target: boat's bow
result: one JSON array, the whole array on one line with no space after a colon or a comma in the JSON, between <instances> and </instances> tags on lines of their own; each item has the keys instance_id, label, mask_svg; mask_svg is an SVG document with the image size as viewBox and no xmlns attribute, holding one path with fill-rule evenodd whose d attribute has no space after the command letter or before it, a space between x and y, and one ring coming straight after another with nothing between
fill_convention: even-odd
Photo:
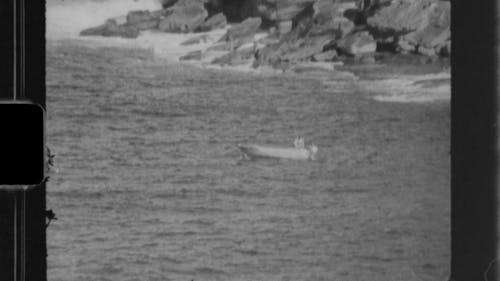
<instances>
[{"instance_id":1,"label":"boat's bow","mask_svg":"<svg viewBox=\"0 0 500 281\"><path fill-rule=\"evenodd\" d=\"M238 144L238 147L246 157L251 158L259 157L276 158L290 159L297 160L314 160L318 149L317 147L313 145L303 148L296 148L265 145L247 144Z\"/></svg>"}]
</instances>

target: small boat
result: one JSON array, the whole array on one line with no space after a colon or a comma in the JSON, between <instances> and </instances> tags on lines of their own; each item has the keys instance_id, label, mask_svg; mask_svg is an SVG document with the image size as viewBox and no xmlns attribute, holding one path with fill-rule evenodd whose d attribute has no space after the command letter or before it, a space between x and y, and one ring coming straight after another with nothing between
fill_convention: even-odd
<instances>
[{"instance_id":1,"label":"small boat","mask_svg":"<svg viewBox=\"0 0 500 281\"><path fill-rule=\"evenodd\" d=\"M278 158L298 160L315 160L316 154L318 149L315 145L311 145L306 147L283 147L266 145L246 144L238 144L238 148L242 151L244 157L248 159L251 158Z\"/></svg>"}]
</instances>

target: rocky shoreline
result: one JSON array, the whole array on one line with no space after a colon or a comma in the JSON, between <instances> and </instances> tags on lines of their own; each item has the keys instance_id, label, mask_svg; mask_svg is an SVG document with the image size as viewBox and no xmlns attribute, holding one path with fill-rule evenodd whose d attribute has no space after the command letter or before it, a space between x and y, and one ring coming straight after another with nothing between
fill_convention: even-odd
<instances>
[{"instance_id":1,"label":"rocky shoreline","mask_svg":"<svg viewBox=\"0 0 500 281\"><path fill-rule=\"evenodd\" d=\"M448 64L451 51L450 16L450 2L441 0L270 0L244 0L235 5L236 1L212 0L161 0L163 9L155 11L132 11L120 17L108 19L104 24L81 31L80 36L96 36L136 38L144 31L164 33L192 33L193 37L181 43L182 46L193 46L210 43L208 47L188 52L178 59L186 61L200 61L208 59L211 64L225 66L252 65L255 69L263 66L286 70L296 65L309 62L369 64L394 61L393 57L409 59L399 59L399 63L408 64ZM228 30L219 38L209 38L206 32L224 28Z\"/></svg>"}]
</instances>

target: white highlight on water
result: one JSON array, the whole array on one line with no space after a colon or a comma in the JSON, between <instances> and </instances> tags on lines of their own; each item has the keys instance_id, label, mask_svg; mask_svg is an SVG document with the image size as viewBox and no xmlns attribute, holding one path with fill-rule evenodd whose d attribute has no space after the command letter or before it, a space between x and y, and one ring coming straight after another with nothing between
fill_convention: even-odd
<instances>
[{"instance_id":1,"label":"white highlight on water","mask_svg":"<svg viewBox=\"0 0 500 281\"><path fill-rule=\"evenodd\" d=\"M405 103L410 102L415 103L422 103L438 101L449 101L451 97L451 90L450 81L451 77L449 71L435 74L399 76L392 79L386 79L375 81L369 81L370 85L368 86L371 91L379 93L373 97L375 100L385 102L401 102ZM427 88L423 82L429 82L431 83L437 80L449 80L446 82L441 82L436 85Z\"/></svg>"}]
</instances>

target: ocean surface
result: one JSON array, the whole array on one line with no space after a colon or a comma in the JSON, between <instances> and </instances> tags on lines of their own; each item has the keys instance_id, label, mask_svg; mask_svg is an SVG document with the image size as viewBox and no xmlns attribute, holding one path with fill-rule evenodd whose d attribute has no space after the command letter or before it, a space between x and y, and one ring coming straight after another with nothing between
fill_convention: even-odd
<instances>
[{"instance_id":1,"label":"ocean surface","mask_svg":"<svg viewBox=\"0 0 500 281\"><path fill-rule=\"evenodd\" d=\"M52 281L120 280L200 280L270 281L329 280L335 281L448 280L450 253L449 146L450 106L448 101L421 103L392 103L376 101L372 92L359 86L358 81L308 77L297 75L269 75L194 67L159 58L146 49L83 42L72 37L78 24L67 28L53 16L51 24L62 31L47 42L47 144L57 156L47 190L48 208L54 210L59 218L48 227L48 278ZM264 143L291 146L297 134L319 147L318 161L241 160L236 144L241 143ZM48 14L76 3L91 7L108 2L75 1L65 5L54 1L48 5Z\"/></svg>"}]
</instances>

